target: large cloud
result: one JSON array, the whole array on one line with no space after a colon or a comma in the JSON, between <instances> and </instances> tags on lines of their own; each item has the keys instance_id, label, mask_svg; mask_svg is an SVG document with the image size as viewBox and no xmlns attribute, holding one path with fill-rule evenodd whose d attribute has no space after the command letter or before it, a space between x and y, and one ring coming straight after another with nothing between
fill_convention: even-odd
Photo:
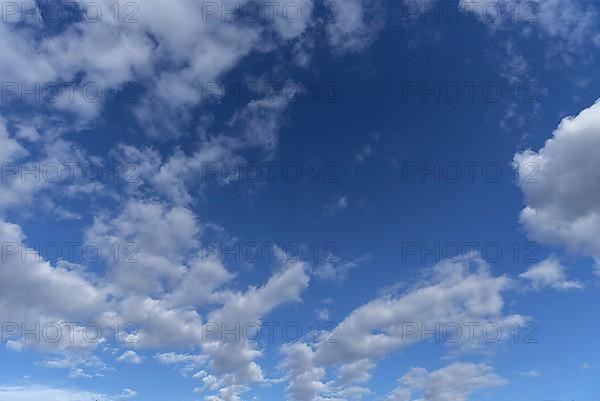
<instances>
[{"instance_id":1,"label":"large cloud","mask_svg":"<svg viewBox=\"0 0 600 401\"><path fill-rule=\"evenodd\" d=\"M539 151L526 150L515 155L514 162L519 174L518 183L525 196L526 207L521 213L520 220L531 238L542 243L561 246L573 251L590 255L600 262L600 160L597 156L596 151L600 145L600 103L597 102L574 117L566 117L555 130L552 136Z\"/></svg>"},{"instance_id":2,"label":"large cloud","mask_svg":"<svg viewBox=\"0 0 600 401\"><path fill-rule=\"evenodd\" d=\"M24 245L25 237L20 227L0 220L0 240L3 245L0 267L0 308L4 319L14 319L10 321L31 321L35 319L60 319L66 317L74 319L92 316L100 311L106 294L102 288L95 286L77 272L58 267L54 268L33 250Z\"/></svg>"},{"instance_id":3,"label":"large cloud","mask_svg":"<svg viewBox=\"0 0 600 401\"><path fill-rule=\"evenodd\" d=\"M511 289L511 280L505 276L496 277L491 274L488 267L478 256L469 255L443 261L434 267L423 281L399 296L382 296L354 310L333 330L325 335L318 344L295 344L283 346L282 351L285 357L283 367L288 374L288 393L292 399L303 401L332 397L349 391L355 394L363 394L369 390L356 385L368 380L370 371L376 361L398 349L420 341L434 341L452 343L464 350L481 347L486 343L499 341L507 336L500 335L492 341L483 338L483 327L492 324L506 334L511 324L522 324L525 317L518 315L507 315L503 313L504 302L503 293ZM460 325L462 332L458 337L441 335L444 327ZM337 367L337 381L323 382L330 367ZM467 335L466 324L475 324L477 328ZM454 340L445 341L450 337Z\"/></svg>"},{"instance_id":4,"label":"large cloud","mask_svg":"<svg viewBox=\"0 0 600 401\"><path fill-rule=\"evenodd\" d=\"M505 276L495 277L491 275L488 266L477 257L472 263L465 257L443 261L434 267L428 281L399 297L386 297L378 298L356 309L337 326L334 336L337 342L323 342L318 345L315 357L318 362L326 364L336 364L368 358L379 358L413 340L405 336L403 323L426 323L428 328L434 328L436 323L445 324L456 322L517 322L521 320L521 316L504 316L502 312L504 303L502 294L510 288L510 279Z\"/></svg>"}]
</instances>

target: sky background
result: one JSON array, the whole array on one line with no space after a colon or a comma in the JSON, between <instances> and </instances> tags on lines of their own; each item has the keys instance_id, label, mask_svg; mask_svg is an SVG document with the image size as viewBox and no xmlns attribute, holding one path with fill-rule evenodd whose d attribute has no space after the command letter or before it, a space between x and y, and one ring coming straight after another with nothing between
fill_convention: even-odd
<instances>
[{"instance_id":1,"label":"sky background","mask_svg":"<svg viewBox=\"0 0 600 401\"><path fill-rule=\"evenodd\" d=\"M3 2L0 29L0 179L0 309L1 333L0 401L239 400L339 401L594 400L598 393L599 354L596 339L600 264L600 109L598 4L584 0L476 1L283 0L278 2L163 0L102 2ZM259 327L260 338L245 335L237 327Z\"/></svg>"}]
</instances>

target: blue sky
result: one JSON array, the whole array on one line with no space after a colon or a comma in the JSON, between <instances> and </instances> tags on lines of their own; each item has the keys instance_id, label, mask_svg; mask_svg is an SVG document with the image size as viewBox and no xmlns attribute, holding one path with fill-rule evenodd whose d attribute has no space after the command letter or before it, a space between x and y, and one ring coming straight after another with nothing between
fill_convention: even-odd
<instances>
[{"instance_id":1,"label":"blue sky","mask_svg":"<svg viewBox=\"0 0 600 401\"><path fill-rule=\"evenodd\" d=\"M240 400L342 401L593 400L598 393L600 358L595 341L600 254L600 109L598 4L590 1L441 0L245 1L46 2L3 2L0 29L0 163L0 231L1 401Z\"/></svg>"}]
</instances>

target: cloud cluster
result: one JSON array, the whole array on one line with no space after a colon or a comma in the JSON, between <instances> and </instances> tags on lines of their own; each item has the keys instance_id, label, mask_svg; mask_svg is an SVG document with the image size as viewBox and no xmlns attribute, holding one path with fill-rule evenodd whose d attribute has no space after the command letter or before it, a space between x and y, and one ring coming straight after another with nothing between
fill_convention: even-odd
<instances>
[{"instance_id":1,"label":"cloud cluster","mask_svg":"<svg viewBox=\"0 0 600 401\"><path fill-rule=\"evenodd\" d=\"M360 49L375 35L365 19L368 0L356 0L333 3L326 19L314 11L313 0L285 1L276 3L243 1L197 2L190 0L152 0L138 4L134 10L117 10L110 0L95 2L99 18L70 18L61 24L42 18L22 18L26 10L33 10L42 6L32 1L19 3L19 9L9 15L6 23L0 24L0 74L5 82L11 83L11 97L37 105L42 110L49 108L67 112L85 122L98 117L112 89L122 89L126 83L135 82L136 93L134 113L149 137L180 136L186 125L193 122L192 110L203 102L202 89L204 84L218 82L247 56L256 52L263 52L309 38L300 36L310 28L320 27L326 29L332 48ZM258 9L264 18L258 20L247 18L248 9ZM75 2L84 11L88 5L84 0ZM89 84L93 87L92 94L87 90ZM51 102L40 100L51 97ZM29 91L38 92L34 97Z\"/></svg>"},{"instance_id":2,"label":"cloud cluster","mask_svg":"<svg viewBox=\"0 0 600 401\"><path fill-rule=\"evenodd\" d=\"M324 334L323 341L316 344L304 343L286 345L281 349L285 360L282 366L287 373L289 383L287 389L290 398L300 401L309 401L322 398L336 398L347 392L357 395L368 393L368 389L360 385L370 378L369 372L378 360L401 348L415 343L424 337L407 335L406 323L413 322L434 332L444 325L460 322L470 322L484 325L489 322L495 322L505 329L512 324L523 324L525 317L518 315L503 314L504 301L503 294L512 288L511 280L507 276L494 277L487 266L479 257L467 256L443 261L436 265L423 280L399 296L381 296L354 310L334 329ZM483 342L480 335L475 335L472 339L462 338L452 344L464 350L480 346ZM337 379L326 382L327 370L336 366Z\"/></svg>"},{"instance_id":3,"label":"cloud cluster","mask_svg":"<svg viewBox=\"0 0 600 401\"><path fill-rule=\"evenodd\" d=\"M298 301L309 280L308 265L301 262L290 263L281 258L275 272L262 286L250 286L246 291L231 290L224 286L234 276L216 260L202 261L197 254L200 228L196 218L189 210L155 203L131 201L125 204L121 213L111 218L99 218L89 230L88 237L107 245L114 241L134 241L140 245L139 264L110 264L106 272L98 276L81 269L70 269L54 266L45 260L23 262L19 254L11 255L0 265L1 288L0 309L6 321L23 322L29 327L48 322L94 322L104 329L104 337L95 342L86 341L80 330L75 332L75 342L67 335L58 343L46 340L21 342L17 337L8 344L17 351L29 346L40 351L65 355L65 358L47 362L46 367L70 369L72 377L90 376L84 369L103 368L103 363L90 363L97 358L92 354L100 344L124 345L111 343L109 327L119 324L123 328L130 322L135 322L136 333L120 333L128 338L125 346L146 349L171 347L199 350L202 354L192 358L202 363L193 364L211 385L206 389L233 396L246 389L246 385L264 380L262 370L256 361L263 353L246 339L238 340L217 333L209 342L204 336L206 321L225 329L240 324L260 322L263 317L281 305ZM0 241L8 243L23 243L25 238L19 226L1 221L0 226ZM141 358L134 350L126 350L116 361L134 364L143 363ZM165 354L159 360L166 363L189 363L188 359L175 358Z\"/></svg>"}]
</instances>

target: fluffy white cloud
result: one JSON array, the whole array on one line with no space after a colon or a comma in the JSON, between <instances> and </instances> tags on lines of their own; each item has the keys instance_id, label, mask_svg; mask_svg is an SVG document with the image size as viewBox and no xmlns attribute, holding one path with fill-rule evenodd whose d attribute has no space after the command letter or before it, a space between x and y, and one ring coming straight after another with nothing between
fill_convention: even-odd
<instances>
[{"instance_id":1,"label":"fluffy white cloud","mask_svg":"<svg viewBox=\"0 0 600 401\"><path fill-rule=\"evenodd\" d=\"M513 159L519 175L518 183L525 197L526 208L521 212L520 220L531 238L539 242L564 247L573 252L580 252L594 257L600 262L600 160L594 151L600 144L600 103L597 102L574 117L566 117L555 130L552 136L539 151L527 150L516 154Z\"/></svg>"},{"instance_id":2,"label":"fluffy white cloud","mask_svg":"<svg viewBox=\"0 0 600 401\"><path fill-rule=\"evenodd\" d=\"M341 384L345 385L351 383L363 383L368 381L371 376L369 372L375 365L373 362L367 359L363 359L346 364L339 367L337 371L337 381Z\"/></svg>"},{"instance_id":3,"label":"fluffy white cloud","mask_svg":"<svg viewBox=\"0 0 600 401\"><path fill-rule=\"evenodd\" d=\"M325 24L332 47L343 49L360 49L370 42L377 28L366 17L374 2L365 0L334 2L334 21L315 18L313 0L292 1L286 0L276 4L267 2L231 1L200 3L190 0L149 0L135 9L120 10L118 17L110 0L96 1L103 15L96 21L64 21L65 25L51 34L43 34L44 22L19 23L19 9L13 21L0 25L0 73L5 81L17 84L11 98L24 99L22 87L32 89L39 85L37 98L27 100L41 108L52 107L73 113L86 121L97 117L111 89L136 81L148 91L137 91L135 113L148 135L155 138L183 135L185 127L194 122L192 110L203 102L203 84L218 82L248 54L268 48L285 45L318 24ZM76 83L66 84L58 100L46 101L50 96L44 87L57 82ZM87 84L101 89L102 97L96 99L96 89L86 92ZM259 8L258 21L248 17ZM231 11L241 9L237 19ZM134 11L132 18L126 18L130 11Z\"/></svg>"},{"instance_id":4,"label":"fluffy white cloud","mask_svg":"<svg viewBox=\"0 0 600 401\"><path fill-rule=\"evenodd\" d=\"M218 373L229 375L229 380L235 385L242 385L263 380L262 370L254 361L261 355L260 351L254 348L247 339L227 341L228 337L224 330L235 328L237 324L242 327L250 323L259 325L262 320L263 316L282 304L299 301L301 293L309 284L308 267L305 263L299 262L290 263L281 261L283 265L280 271L273 275L263 287L252 287L243 293L233 293L226 294L223 307L210 313L207 319L216 329L216 335L219 341L210 341L203 344L203 350L213 358L213 368Z\"/></svg>"},{"instance_id":5,"label":"fluffy white cloud","mask_svg":"<svg viewBox=\"0 0 600 401\"><path fill-rule=\"evenodd\" d=\"M105 301L106 294L105 290L92 284L78 272L59 267L53 267L34 250L24 245L25 237L20 227L0 220L0 240L3 244L2 261L0 265L0 309L5 320L18 322L48 320L53 319L57 322L64 318L77 319L85 318L99 313L106 306Z\"/></svg>"},{"instance_id":6,"label":"fluffy white cloud","mask_svg":"<svg viewBox=\"0 0 600 401\"><path fill-rule=\"evenodd\" d=\"M142 358L134 351L129 350L120 355L117 359L118 362L122 362L124 363L137 365L142 363Z\"/></svg>"},{"instance_id":7,"label":"fluffy white cloud","mask_svg":"<svg viewBox=\"0 0 600 401\"><path fill-rule=\"evenodd\" d=\"M7 321L25 323L31 328L37 323L78 321L83 322L97 322L105 335L95 341L86 340L82 327L75 327L74 338L63 336L58 344L47 340L21 342L18 333L8 343L9 348L18 351L26 347L35 347L38 351L65 354L63 358L45 361L44 367L69 369L71 377L90 377L89 369L99 371L107 368L93 353L98 345L108 342L115 323L120 325L120 335L128 348L164 348L174 347L194 350L201 349L203 354L184 358L175 354L162 354L157 358L160 362L185 364L182 372L192 373L206 362L206 381L212 383L208 389L226 398L234 399L248 389L247 385L265 380L257 360L263 352L241 335L235 338L220 331L251 323L259 325L264 316L283 304L299 301L301 292L309 285L309 266L301 262L288 263L280 254L278 270L261 286L251 286L245 291L235 291L219 288L233 277L217 260L201 260L198 254L200 226L195 217L189 210L151 202L131 201L124 205L123 210L112 219L105 216L96 220L87 236L106 247L115 241L131 241L140 245L139 262L145 264L146 271L138 271L139 277L151 277L147 283L136 285L114 270L127 268L125 264L113 264L108 272L98 277L91 275L81 268L54 267L32 250L25 248L33 261L22 261L22 251L2 252L5 259L0 266L0 310ZM1 221L0 238L6 244L22 245L25 239L20 227ZM140 364L141 357L129 349L117 358L119 362ZM219 329L209 339L205 336L208 324ZM132 333L126 332L125 325L132 321L138 329ZM207 313L205 322L198 310L214 308L215 304L220 306Z\"/></svg>"},{"instance_id":8,"label":"fluffy white cloud","mask_svg":"<svg viewBox=\"0 0 600 401\"><path fill-rule=\"evenodd\" d=\"M465 401L474 393L485 388L501 386L508 382L504 379L497 375L491 367L483 364L463 363L455 363L446 367L430 372L422 368L414 368L399 380L400 385L386 397L386 401L409 401L413 400L424 401ZM418 399L414 394L419 394Z\"/></svg>"},{"instance_id":9,"label":"fluffy white cloud","mask_svg":"<svg viewBox=\"0 0 600 401\"><path fill-rule=\"evenodd\" d=\"M505 315L503 311L504 303L503 294L512 288L511 280L505 276L496 277L492 275L484 261L478 255L466 255L462 257L442 261L431 270L426 278L399 296L382 296L354 310L332 331L323 333L322 341L315 344L295 344L282 347L282 352L285 358L283 366L288 374L288 393L292 399L306 401L340 394L346 390L357 390L354 385L369 380L369 371L377 360L402 347L421 341L433 341L431 335L424 336L426 330L438 334L447 325L460 325L463 331L453 343L465 350L482 347L484 343L482 327L491 322L506 332L511 324L522 324L525 319L519 315ZM334 382L323 382L327 369L337 366L338 381ZM466 334L465 323L480 325L470 335Z\"/></svg>"},{"instance_id":10,"label":"fluffy white cloud","mask_svg":"<svg viewBox=\"0 0 600 401\"><path fill-rule=\"evenodd\" d=\"M354 360L380 358L389 352L414 340L405 336L403 323L426 323L428 328L434 328L436 323L442 324L466 322L485 322L492 321L504 324L522 321L522 316L505 316L502 312L504 302L502 293L510 289L510 279L505 276L496 277L492 276L487 265L478 257L469 262L469 256L442 261L432 269L429 280L398 297L384 297L376 299L356 309L339 324L334 333L335 341L323 342L316 347L316 359L319 363L330 364L343 363Z\"/></svg>"},{"instance_id":11,"label":"fluffy white cloud","mask_svg":"<svg viewBox=\"0 0 600 401\"><path fill-rule=\"evenodd\" d=\"M102 250L109 250L118 247L119 251L116 258L114 254L102 252L112 267L113 284L125 290L140 294L158 294L171 291L178 285L187 271L186 262L193 257L193 252L199 248L201 227L194 214L188 209L180 207L173 207L157 202L131 200L126 203L118 216L97 216L92 227L87 231L87 242L98 244ZM221 273L226 277L226 271Z\"/></svg>"},{"instance_id":12,"label":"fluffy white cloud","mask_svg":"<svg viewBox=\"0 0 600 401\"><path fill-rule=\"evenodd\" d=\"M531 281L532 286L537 289L544 287L550 287L560 290L581 289L583 288L583 284L577 281L567 279L564 271L565 269L558 260L551 258L543 261L533 266L524 273L519 276Z\"/></svg>"},{"instance_id":13,"label":"fluffy white cloud","mask_svg":"<svg viewBox=\"0 0 600 401\"><path fill-rule=\"evenodd\" d=\"M212 356L212 367L219 373L233 375L233 381L243 383L263 380L261 370L254 361L261 353L251 347L249 342L232 339L220 332L221 328L260 322L263 316L282 304L299 300L300 292L308 286L308 267L303 263L286 263L280 259L280 269L262 287L250 287L245 293L219 289L233 277L216 258L205 258L199 250L201 228L194 215L188 209L175 207L171 208L156 202L131 201L125 205L122 212L114 218L97 219L88 233L88 239L107 247L115 243L123 244L134 243L139 251L135 255L136 263L119 263L112 265L111 284L123 298L116 306L119 320L136 322L140 327L137 346L144 347L173 345L201 347L207 355ZM204 324L216 325L219 331L213 334L210 341L203 337ZM207 314L205 323L196 310L215 304L223 305Z\"/></svg>"},{"instance_id":14,"label":"fluffy white cloud","mask_svg":"<svg viewBox=\"0 0 600 401\"><path fill-rule=\"evenodd\" d=\"M282 364L282 368L286 371L288 378L287 392L290 398L294 400L313 400L317 398L317 395L326 391L328 387L323 381L327 371L324 368L315 366L314 357L314 352L308 344L298 343L293 344L287 344L282 347L282 353L284 357Z\"/></svg>"}]
</instances>

